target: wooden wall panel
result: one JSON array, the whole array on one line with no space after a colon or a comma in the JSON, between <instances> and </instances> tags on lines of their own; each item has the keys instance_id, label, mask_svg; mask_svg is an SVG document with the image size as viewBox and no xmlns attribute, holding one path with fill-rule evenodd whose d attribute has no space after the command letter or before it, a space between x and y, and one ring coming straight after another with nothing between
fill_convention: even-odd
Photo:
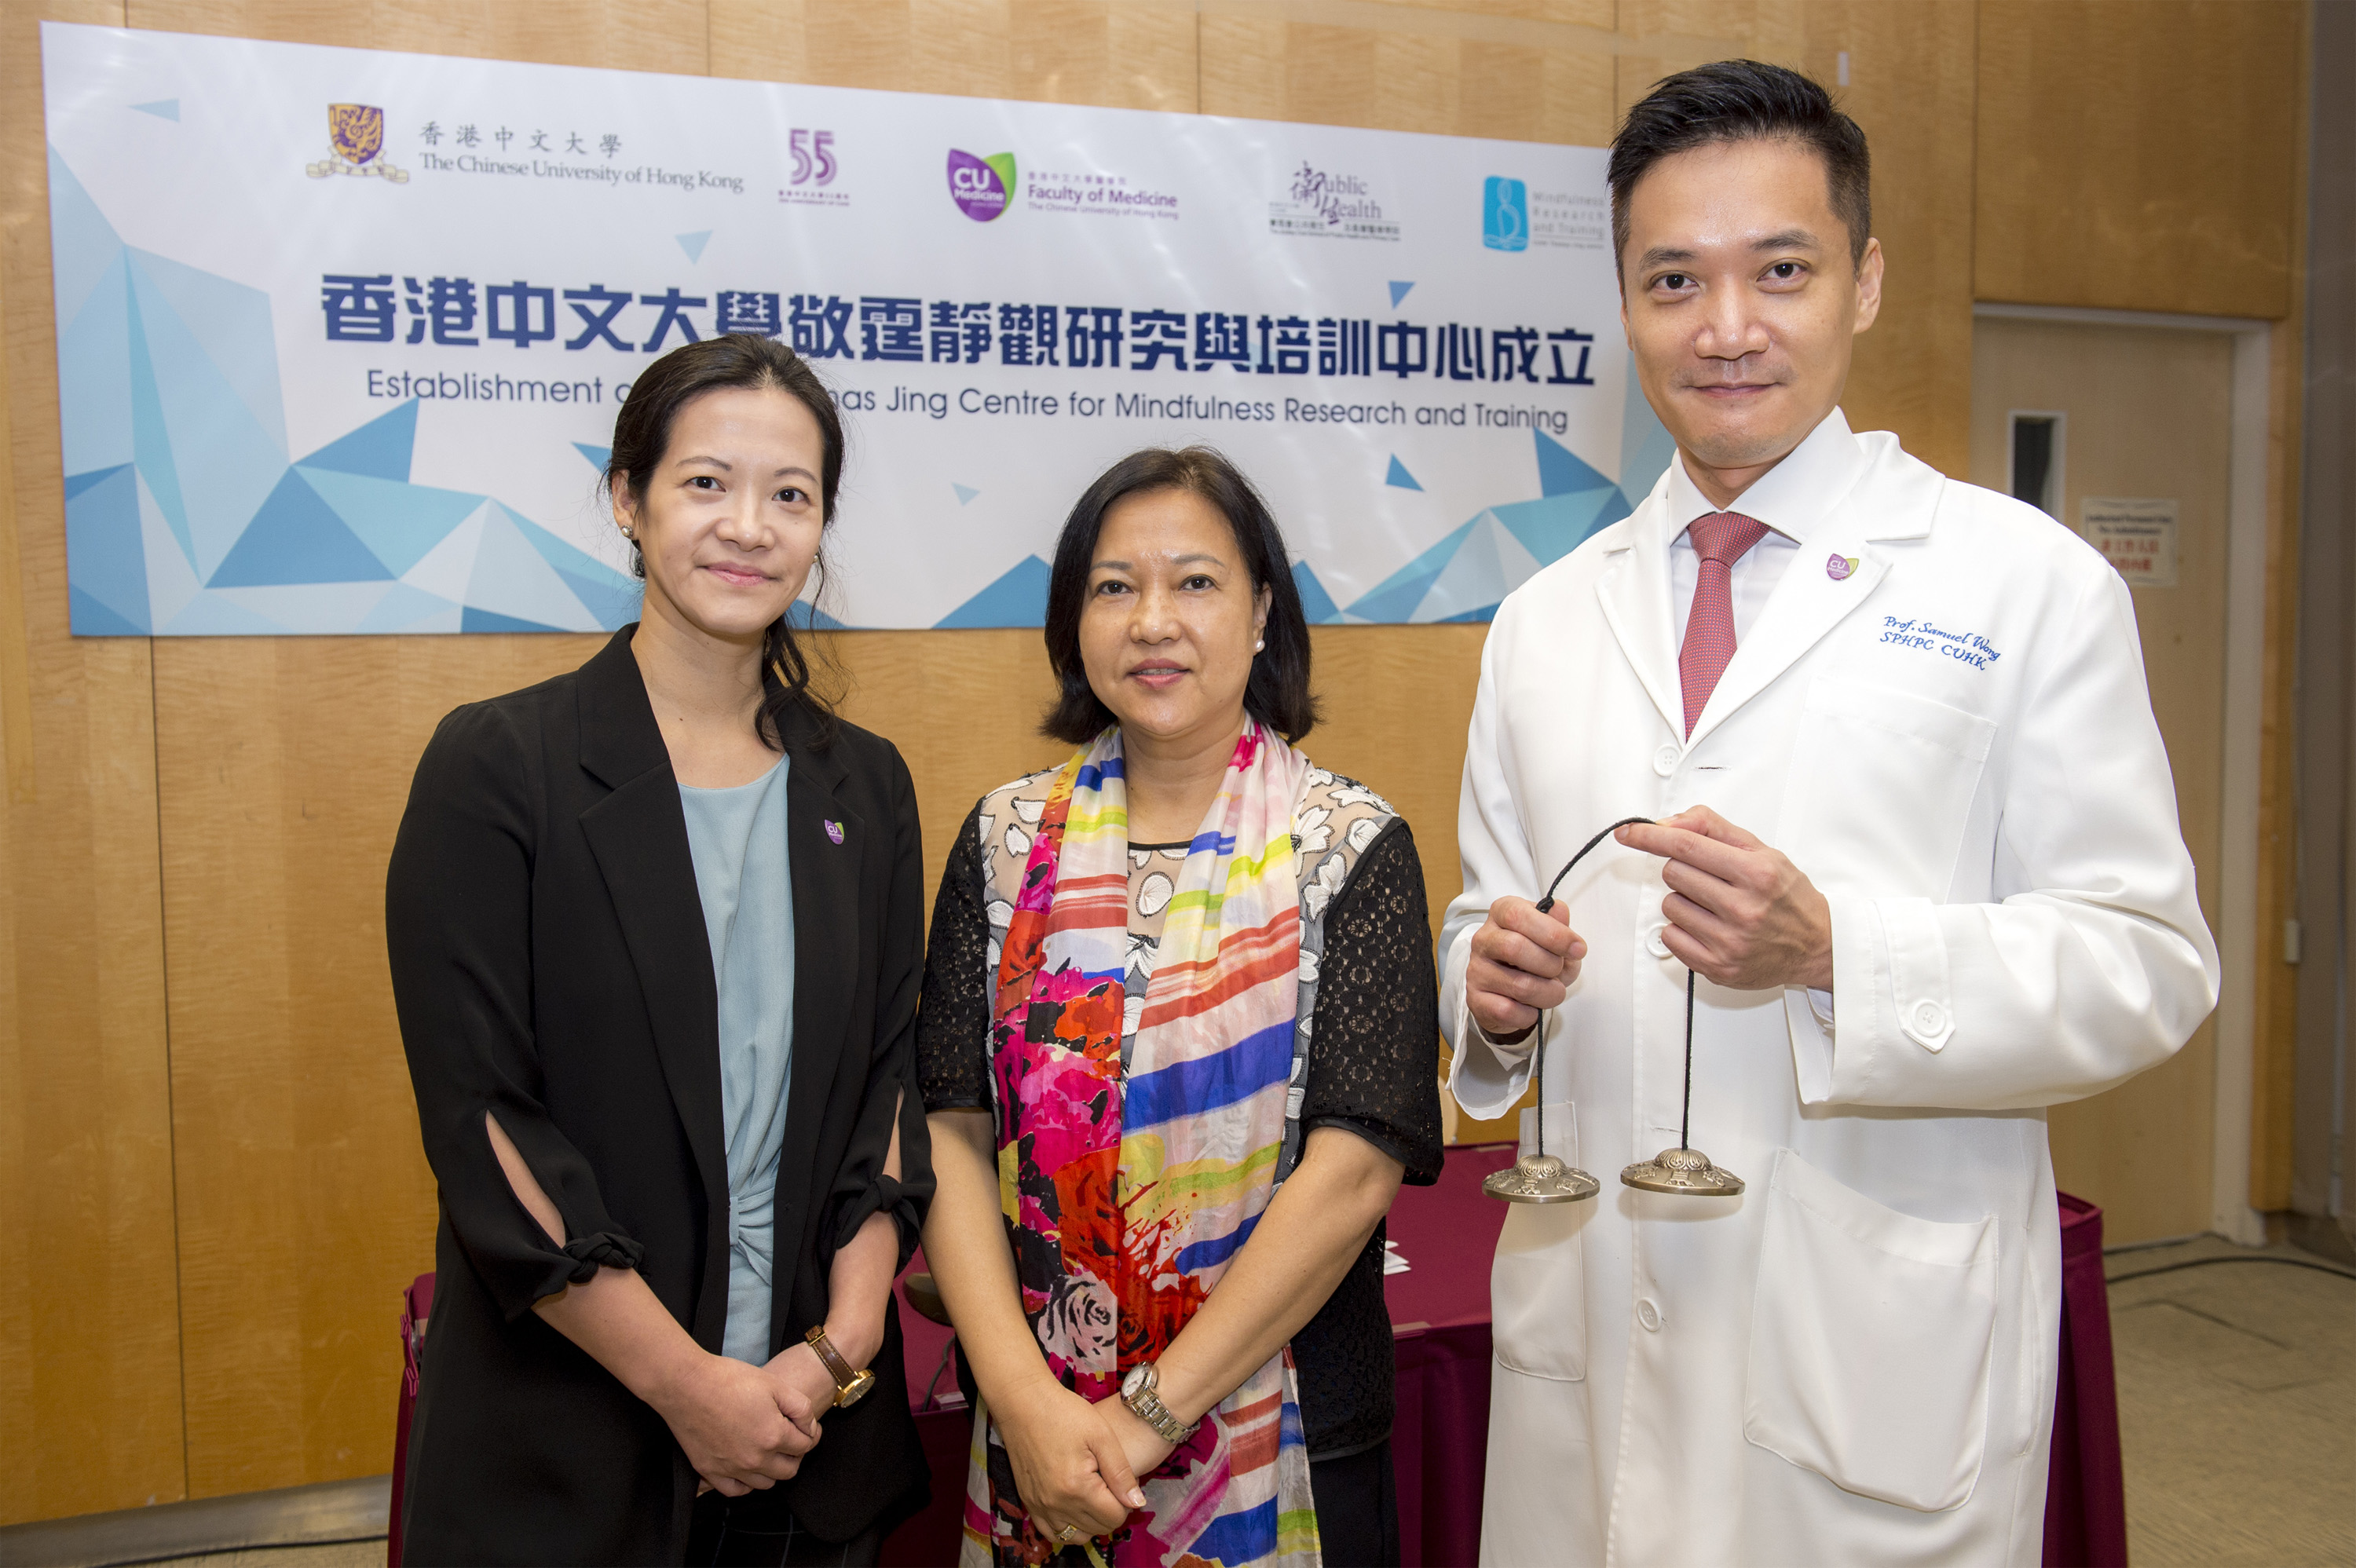
<instances>
[{"instance_id":1,"label":"wooden wall panel","mask_svg":"<svg viewBox=\"0 0 2356 1568\"><path fill-rule=\"evenodd\" d=\"M1978 183L1974 272L1979 299L2271 318L2289 314L2305 10L2289 0L1982 0L1979 29L1978 165L1992 174Z\"/></svg>"},{"instance_id":2,"label":"wooden wall panel","mask_svg":"<svg viewBox=\"0 0 2356 1568\"><path fill-rule=\"evenodd\" d=\"M72 640L68 632L37 24L42 18L119 24L120 5L9 4L0 11L0 733L9 789L0 807L0 1231L11 1251L0 1312L0 1523L176 1499L184 1491L167 1055L149 647L138 639Z\"/></svg>"},{"instance_id":3,"label":"wooden wall panel","mask_svg":"<svg viewBox=\"0 0 2356 1568\"><path fill-rule=\"evenodd\" d=\"M524 686L581 663L602 638L518 635L458 638L163 639L156 642L157 740L168 920L190 1495L202 1496L378 1473L390 1467L391 1397L401 1365L390 1316L401 1287L431 1264L435 1207L388 987L382 914L383 872L416 759L437 720L453 706Z\"/></svg>"},{"instance_id":4,"label":"wooden wall panel","mask_svg":"<svg viewBox=\"0 0 2356 1568\"><path fill-rule=\"evenodd\" d=\"M1195 19L1188 7L1111 0L890 0L857 5L824 0L710 0L710 72L715 76L1176 112L1193 111L1196 94Z\"/></svg>"}]
</instances>

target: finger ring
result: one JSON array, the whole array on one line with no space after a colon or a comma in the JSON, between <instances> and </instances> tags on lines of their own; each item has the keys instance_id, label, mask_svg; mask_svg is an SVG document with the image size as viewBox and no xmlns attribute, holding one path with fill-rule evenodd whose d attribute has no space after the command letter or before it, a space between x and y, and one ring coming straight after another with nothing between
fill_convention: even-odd
<instances>
[{"instance_id":1,"label":"finger ring","mask_svg":"<svg viewBox=\"0 0 2356 1568\"><path fill-rule=\"evenodd\" d=\"M1062 1540L1068 1541L1076 1540L1078 1534L1075 1526L1066 1523L1059 1533Z\"/></svg>"}]
</instances>

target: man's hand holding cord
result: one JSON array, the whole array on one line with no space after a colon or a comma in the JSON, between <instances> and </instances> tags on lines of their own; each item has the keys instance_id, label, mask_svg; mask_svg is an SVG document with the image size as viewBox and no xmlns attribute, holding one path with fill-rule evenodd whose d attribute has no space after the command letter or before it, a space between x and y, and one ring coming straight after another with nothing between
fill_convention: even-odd
<instances>
[{"instance_id":1,"label":"man's hand holding cord","mask_svg":"<svg viewBox=\"0 0 2356 1568\"><path fill-rule=\"evenodd\" d=\"M1663 942L1679 962L1715 984L1740 990L1768 990L1797 986L1827 992L1834 987L1832 931L1827 901L1786 857L1707 807L1697 806L1655 824L1632 825L1617 830L1622 845L1665 859Z\"/></svg>"}]
</instances>

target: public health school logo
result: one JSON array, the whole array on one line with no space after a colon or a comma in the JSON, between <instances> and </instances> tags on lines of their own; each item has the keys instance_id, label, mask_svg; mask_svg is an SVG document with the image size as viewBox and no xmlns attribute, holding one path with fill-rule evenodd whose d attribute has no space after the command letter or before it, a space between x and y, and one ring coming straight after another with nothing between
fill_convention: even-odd
<instances>
[{"instance_id":1,"label":"public health school logo","mask_svg":"<svg viewBox=\"0 0 2356 1568\"><path fill-rule=\"evenodd\" d=\"M954 148L948 151L947 166L949 193L959 210L977 222L991 222L1002 215L1011 204L1011 194L1017 183L1016 162L1011 152L980 157Z\"/></svg>"},{"instance_id":2,"label":"public health school logo","mask_svg":"<svg viewBox=\"0 0 2356 1568\"><path fill-rule=\"evenodd\" d=\"M379 159L383 148L385 130L384 112L381 108L338 102L327 107L331 148L328 159L305 165L307 176L316 179L336 175L381 177L392 184L408 183L410 174Z\"/></svg>"},{"instance_id":3,"label":"public health school logo","mask_svg":"<svg viewBox=\"0 0 2356 1568\"><path fill-rule=\"evenodd\" d=\"M1519 252L1528 247L1530 233L1526 187L1523 180L1501 176L1488 176L1484 182L1483 242L1487 249Z\"/></svg>"}]
</instances>

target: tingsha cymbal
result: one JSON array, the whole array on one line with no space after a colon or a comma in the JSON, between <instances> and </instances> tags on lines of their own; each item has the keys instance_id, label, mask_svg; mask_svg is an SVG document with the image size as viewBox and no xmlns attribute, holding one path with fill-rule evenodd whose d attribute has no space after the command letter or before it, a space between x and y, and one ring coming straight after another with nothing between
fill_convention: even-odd
<instances>
[{"instance_id":1,"label":"tingsha cymbal","mask_svg":"<svg viewBox=\"0 0 2356 1568\"><path fill-rule=\"evenodd\" d=\"M1697 1196L1732 1196L1744 1191L1743 1179L1716 1166L1703 1152L1685 1147L1667 1148L1653 1159L1625 1167L1620 1176L1624 1186L1663 1194Z\"/></svg>"},{"instance_id":2,"label":"tingsha cymbal","mask_svg":"<svg viewBox=\"0 0 2356 1568\"><path fill-rule=\"evenodd\" d=\"M1485 1195L1513 1202L1546 1204L1581 1200L1595 1197L1601 1189L1595 1178L1551 1155L1537 1153L1523 1157L1511 1168L1493 1173L1483 1182Z\"/></svg>"}]
</instances>

